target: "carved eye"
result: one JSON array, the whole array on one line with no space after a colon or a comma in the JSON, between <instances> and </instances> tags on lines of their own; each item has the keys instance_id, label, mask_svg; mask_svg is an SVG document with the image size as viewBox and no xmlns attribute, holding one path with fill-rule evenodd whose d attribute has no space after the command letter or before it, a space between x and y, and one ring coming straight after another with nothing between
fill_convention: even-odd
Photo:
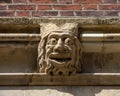
<instances>
[{"instance_id":1,"label":"carved eye","mask_svg":"<svg viewBox=\"0 0 120 96\"><path fill-rule=\"evenodd\" d=\"M73 44L73 40L69 38L66 38L65 40L65 44L72 45Z\"/></svg>"},{"instance_id":2,"label":"carved eye","mask_svg":"<svg viewBox=\"0 0 120 96\"><path fill-rule=\"evenodd\" d=\"M51 38L50 40L50 44L54 45L57 44L57 40L55 38Z\"/></svg>"}]
</instances>

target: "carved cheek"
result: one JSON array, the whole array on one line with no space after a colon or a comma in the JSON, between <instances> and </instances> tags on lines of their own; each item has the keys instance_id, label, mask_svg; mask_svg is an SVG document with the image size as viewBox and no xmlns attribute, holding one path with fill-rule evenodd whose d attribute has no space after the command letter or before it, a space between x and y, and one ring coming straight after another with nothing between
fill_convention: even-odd
<instances>
[{"instance_id":1,"label":"carved cheek","mask_svg":"<svg viewBox=\"0 0 120 96\"><path fill-rule=\"evenodd\" d=\"M64 42L65 42L65 44L70 52L72 53L73 50L75 46L74 44L74 40L71 38L66 38Z\"/></svg>"},{"instance_id":2,"label":"carved cheek","mask_svg":"<svg viewBox=\"0 0 120 96\"><path fill-rule=\"evenodd\" d=\"M75 46L73 45L66 45L68 50L70 51L68 52L71 52L72 54L72 52L75 48Z\"/></svg>"},{"instance_id":3,"label":"carved cheek","mask_svg":"<svg viewBox=\"0 0 120 96\"><path fill-rule=\"evenodd\" d=\"M53 51L54 46L52 45L47 45L46 48L46 54L48 58L49 56Z\"/></svg>"}]
</instances>

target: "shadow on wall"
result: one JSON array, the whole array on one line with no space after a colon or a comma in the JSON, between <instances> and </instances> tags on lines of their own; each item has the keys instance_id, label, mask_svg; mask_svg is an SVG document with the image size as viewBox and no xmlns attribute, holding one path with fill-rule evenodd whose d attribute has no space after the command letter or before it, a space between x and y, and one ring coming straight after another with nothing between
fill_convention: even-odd
<instances>
[{"instance_id":1,"label":"shadow on wall","mask_svg":"<svg viewBox=\"0 0 120 96\"><path fill-rule=\"evenodd\" d=\"M120 87L116 86L108 86L110 87L106 86L42 86L36 87L38 86L33 86L31 87L0 87L0 96L5 96L9 94L9 96L120 96Z\"/></svg>"},{"instance_id":2,"label":"shadow on wall","mask_svg":"<svg viewBox=\"0 0 120 96\"><path fill-rule=\"evenodd\" d=\"M0 67L1 65L0 69L0 73L27 73L36 72L37 66L37 59L36 61L37 55L37 48L38 44L34 43L36 44L28 43L13 43L12 41L12 44L7 43L3 44L0 43Z\"/></svg>"},{"instance_id":3,"label":"shadow on wall","mask_svg":"<svg viewBox=\"0 0 120 96\"><path fill-rule=\"evenodd\" d=\"M96 53L90 52L92 53L83 53L83 68L82 66L83 70L83 73L120 73L120 58L119 60L120 56L120 52L114 53Z\"/></svg>"}]
</instances>

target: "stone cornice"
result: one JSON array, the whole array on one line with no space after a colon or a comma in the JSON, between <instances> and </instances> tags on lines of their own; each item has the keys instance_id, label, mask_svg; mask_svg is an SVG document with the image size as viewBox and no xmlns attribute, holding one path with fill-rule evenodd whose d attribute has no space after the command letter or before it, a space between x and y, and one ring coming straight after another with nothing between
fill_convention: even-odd
<instances>
[{"instance_id":1,"label":"stone cornice","mask_svg":"<svg viewBox=\"0 0 120 96\"><path fill-rule=\"evenodd\" d=\"M120 64L119 65L120 43L120 18L47 18L49 19L43 18L0 18L0 51L1 49L0 58L1 65L0 70L0 85L54 85L106 85L120 85L120 72L119 68ZM47 23L49 22L54 23L58 25L61 24L75 22L79 23L78 28L79 26L79 36L78 36L82 44L83 58L83 59L84 64L82 65L82 69L83 67L82 73L74 75L68 76L52 76L44 74L38 73L37 66L37 54L38 56L37 50L38 44L41 38L40 35L40 28L42 23Z\"/></svg>"},{"instance_id":2,"label":"stone cornice","mask_svg":"<svg viewBox=\"0 0 120 96\"><path fill-rule=\"evenodd\" d=\"M45 74L35 73L0 73L0 85L22 85L26 86L25 85L29 86L30 84L30 86L39 85L65 85L63 86L70 85L79 85L77 86L82 85L84 86L89 85L120 85L120 73L84 73L68 76L50 76Z\"/></svg>"}]
</instances>

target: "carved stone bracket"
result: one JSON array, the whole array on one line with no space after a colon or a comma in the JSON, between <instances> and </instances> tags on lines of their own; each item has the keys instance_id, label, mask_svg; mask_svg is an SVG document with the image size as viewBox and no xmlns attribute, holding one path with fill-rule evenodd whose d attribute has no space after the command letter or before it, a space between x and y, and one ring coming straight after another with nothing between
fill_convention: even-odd
<instances>
[{"instance_id":1,"label":"carved stone bracket","mask_svg":"<svg viewBox=\"0 0 120 96\"><path fill-rule=\"evenodd\" d=\"M5 19L5 22L2 17L0 20L0 85L120 85L120 26L120 19L100 19L102 20L96 19L92 20L86 19L66 19L68 18L60 19L45 19L47 20L41 19L27 19L27 21L24 19Z\"/></svg>"},{"instance_id":2,"label":"carved stone bracket","mask_svg":"<svg viewBox=\"0 0 120 96\"><path fill-rule=\"evenodd\" d=\"M42 24L41 27L41 38L38 49L38 54L39 72L42 73L46 73L52 75L69 75L74 74L80 72L81 72L82 56L82 51L81 44L78 37L78 24L76 23L66 23L62 25L57 25L52 23L48 23L46 24Z\"/></svg>"}]
</instances>

